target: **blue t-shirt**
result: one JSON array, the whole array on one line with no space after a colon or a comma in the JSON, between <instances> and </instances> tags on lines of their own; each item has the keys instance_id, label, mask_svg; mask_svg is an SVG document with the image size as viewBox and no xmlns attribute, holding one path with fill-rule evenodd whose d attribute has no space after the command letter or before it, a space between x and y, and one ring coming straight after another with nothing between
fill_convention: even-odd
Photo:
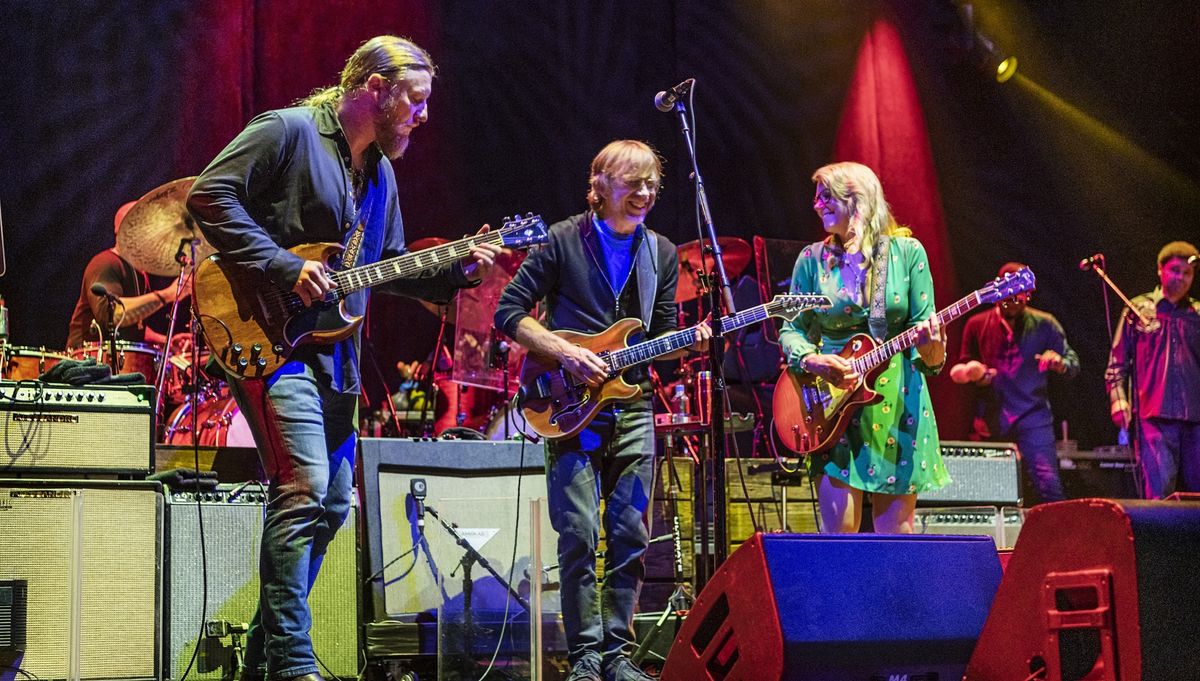
<instances>
[{"instance_id":1,"label":"blue t-shirt","mask_svg":"<svg viewBox=\"0 0 1200 681\"><path fill-rule=\"evenodd\" d=\"M606 277L615 297L619 296L632 270L634 261L634 246L637 233L621 234L614 231L601 220L594 217L593 221L597 228Z\"/></svg>"}]
</instances>

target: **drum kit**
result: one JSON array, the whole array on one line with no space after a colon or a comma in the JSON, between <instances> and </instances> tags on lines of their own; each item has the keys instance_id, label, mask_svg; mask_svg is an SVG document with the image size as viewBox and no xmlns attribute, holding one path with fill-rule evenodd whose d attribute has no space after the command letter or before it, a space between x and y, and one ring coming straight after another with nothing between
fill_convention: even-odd
<instances>
[{"instance_id":1,"label":"drum kit","mask_svg":"<svg viewBox=\"0 0 1200 681\"><path fill-rule=\"evenodd\" d=\"M194 439L207 446L254 446L245 418L239 412L224 382L209 377L195 368L203 366L208 354L197 346L199 337L193 330L169 334L167 348L155 343L123 341L115 342L115 366L118 373L139 372L158 387L161 442L174 445L191 445ZM215 252L195 225L186 209L186 198L195 178L188 177L166 183L143 195L122 219L117 235L117 243L122 256L138 270L161 277L189 277L192 264ZM33 380L63 360L93 359L99 364L113 364L109 342L93 342L65 351L9 345L0 346L0 378L11 380ZM173 307L169 329L175 329L181 306ZM193 427L192 411L198 414Z\"/></svg>"}]
</instances>

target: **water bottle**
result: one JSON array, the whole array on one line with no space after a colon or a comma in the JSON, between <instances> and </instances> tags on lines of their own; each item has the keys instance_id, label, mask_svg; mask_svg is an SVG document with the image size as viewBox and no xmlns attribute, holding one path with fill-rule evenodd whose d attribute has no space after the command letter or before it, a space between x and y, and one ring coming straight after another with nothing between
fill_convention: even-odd
<instances>
[{"instance_id":1,"label":"water bottle","mask_svg":"<svg viewBox=\"0 0 1200 681\"><path fill-rule=\"evenodd\" d=\"M0 344L6 343L9 335L9 313L2 296L0 296Z\"/></svg>"},{"instance_id":2,"label":"water bottle","mask_svg":"<svg viewBox=\"0 0 1200 681\"><path fill-rule=\"evenodd\" d=\"M687 386L682 383L674 385L674 391L670 401L670 405L672 417L671 419L672 423L684 423L688 421L690 417L690 399L687 393Z\"/></svg>"}]
</instances>

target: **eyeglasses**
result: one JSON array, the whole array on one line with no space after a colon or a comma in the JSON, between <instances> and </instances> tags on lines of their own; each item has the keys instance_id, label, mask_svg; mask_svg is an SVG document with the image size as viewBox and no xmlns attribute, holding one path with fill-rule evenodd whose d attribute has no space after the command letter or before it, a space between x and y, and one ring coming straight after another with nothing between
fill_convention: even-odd
<instances>
[{"instance_id":1,"label":"eyeglasses","mask_svg":"<svg viewBox=\"0 0 1200 681\"><path fill-rule=\"evenodd\" d=\"M660 190L662 185L660 180L653 178L635 178L631 177L618 180L621 186L631 191L638 191L644 186L651 192L656 192Z\"/></svg>"},{"instance_id":2,"label":"eyeglasses","mask_svg":"<svg viewBox=\"0 0 1200 681\"><path fill-rule=\"evenodd\" d=\"M825 190L814 196L812 207L817 208L835 203L837 200L829 190Z\"/></svg>"}]
</instances>

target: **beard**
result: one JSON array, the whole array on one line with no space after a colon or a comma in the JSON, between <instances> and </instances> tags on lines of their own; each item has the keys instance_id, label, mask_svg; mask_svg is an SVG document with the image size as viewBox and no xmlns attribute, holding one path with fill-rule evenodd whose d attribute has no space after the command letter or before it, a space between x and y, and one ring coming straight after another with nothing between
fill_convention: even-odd
<instances>
[{"instance_id":1,"label":"beard","mask_svg":"<svg viewBox=\"0 0 1200 681\"><path fill-rule=\"evenodd\" d=\"M393 100L389 99L381 107L374 120L375 132L375 138L385 156L394 161L402 158L410 142L410 135L408 130L401 132L397 130L396 123L399 117L401 107L395 104Z\"/></svg>"}]
</instances>

